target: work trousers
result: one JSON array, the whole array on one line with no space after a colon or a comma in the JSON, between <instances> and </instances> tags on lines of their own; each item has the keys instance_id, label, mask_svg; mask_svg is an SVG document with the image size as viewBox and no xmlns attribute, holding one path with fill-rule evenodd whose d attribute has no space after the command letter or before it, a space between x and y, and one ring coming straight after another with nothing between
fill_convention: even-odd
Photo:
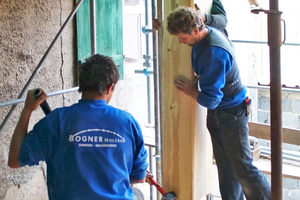
<instances>
[{"instance_id":1,"label":"work trousers","mask_svg":"<svg viewBox=\"0 0 300 200\"><path fill-rule=\"evenodd\" d=\"M210 133L213 147L213 151L215 158L218 172L220 192L223 200L243 200L245 195L247 200L269 200L271 195L271 188L264 175L264 174L253 165L253 160L250 153L250 146L248 136L249 129L247 124L249 119L245 101L243 103L235 107L227 109L216 109L212 110L208 109L207 120L207 127Z\"/></svg>"}]
</instances>

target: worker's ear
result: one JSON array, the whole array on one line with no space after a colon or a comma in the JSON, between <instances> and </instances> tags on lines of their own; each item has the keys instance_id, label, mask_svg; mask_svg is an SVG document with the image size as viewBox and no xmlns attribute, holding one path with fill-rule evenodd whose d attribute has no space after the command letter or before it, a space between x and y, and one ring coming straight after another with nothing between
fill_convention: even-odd
<instances>
[{"instance_id":1,"label":"worker's ear","mask_svg":"<svg viewBox=\"0 0 300 200\"><path fill-rule=\"evenodd\" d=\"M113 92L115 84L113 82L111 85L107 87L107 94L109 94Z\"/></svg>"},{"instance_id":2,"label":"worker's ear","mask_svg":"<svg viewBox=\"0 0 300 200\"><path fill-rule=\"evenodd\" d=\"M194 28L193 32L195 36L199 35L200 31L198 28Z\"/></svg>"}]
</instances>

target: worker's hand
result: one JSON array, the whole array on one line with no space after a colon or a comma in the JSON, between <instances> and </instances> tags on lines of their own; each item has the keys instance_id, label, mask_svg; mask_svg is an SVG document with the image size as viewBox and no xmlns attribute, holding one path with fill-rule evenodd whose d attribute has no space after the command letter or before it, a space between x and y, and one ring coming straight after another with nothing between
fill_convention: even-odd
<instances>
[{"instance_id":1,"label":"worker's hand","mask_svg":"<svg viewBox=\"0 0 300 200\"><path fill-rule=\"evenodd\" d=\"M152 19L152 29L155 30L159 30L161 27L161 23L157 20L159 19Z\"/></svg>"},{"instance_id":2,"label":"worker's hand","mask_svg":"<svg viewBox=\"0 0 300 200\"><path fill-rule=\"evenodd\" d=\"M150 184L148 185L153 185L150 179L153 179L153 175L151 173L147 171L146 178L146 182Z\"/></svg>"},{"instance_id":3,"label":"worker's hand","mask_svg":"<svg viewBox=\"0 0 300 200\"><path fill-rule=\"evenodd\" d=\"M47 98L47 94L41 89L40 88L38 89L29 90L27 93L27 97L26 97L24 109L28 110L29 111L33 111Z\"/></svg>"},{"instance_id":4,"label":"worker's hand","mask_svg":"<svg viewBox=\"0 0 300 200\"><path fill-rule=\"evenodd\" d=\"M181 91L185 93L186 95L190 96L196 100L197 100L197 97L200 92L198 91L198 87L197 82L199 81L192 81L183 76L179 75L174 81L175 86Z\"/></svg>"},{"instance_id":5,"label":"worker's hand","mask_svg":"<svg viewBox=\"0 0 300 200\"><path fill-rule=\"evenodd\" d=\"M206 16L205 15L198 6L197 4L193 4L195 5L195 9L196 11L202 19L204 23L206 20Z\"/></svg>"}]
</instances>

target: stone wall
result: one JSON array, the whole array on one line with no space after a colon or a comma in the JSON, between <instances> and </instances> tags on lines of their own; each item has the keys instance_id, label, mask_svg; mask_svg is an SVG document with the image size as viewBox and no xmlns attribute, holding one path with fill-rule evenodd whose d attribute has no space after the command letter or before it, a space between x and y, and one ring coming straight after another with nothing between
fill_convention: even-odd
<instances>
[{"instance_id":1,"label":"stone wall","mask_svg":"<svg viewBox=\"0 0 300 200\"><path fill-rule=\"evenodd\" d=\"M0 3L0 91L0 102L10 101L17 98L33 72L36 68L58 32L72 10L74 5L74 1L66 0L52 0L48 1L36 0L1 0ZM7 159L11 137L24 103L20 103L16 108L7 124L4 128L0 135L0 200L26 200L47 199L46 182L46 167L44 163L34 167L26 167L18 169L10 169L7 165ZM75 35L74 29L75 21L73 20L64 31L61 38L57 42L49 56L45 61L41 69L29 87L29 89L40 87L44 89L47 93L75 87L76 82L74 78L75 72ZM75 92L48 98L49 105L53 108L65 105L69 105L77 101L80 96ZM30 122L30 127L44 115L40 108L34 113ZM0 107L0 122L2 123L11 107L10 105L5 107Z\"/></svg>"},{"instance_id":2,"label":"stone wall","mask_svg":"<svg viewBox=\"0 0 300 200\"><path fill-rule=\"evenodd\" d=\"M287 128L296 129L300 129L300 89L299 92L287 92L283 91L282 94L282 127ZM258 92L257 103L257 122L261 123L270 124L270 95L268 90L259 90ZM300 150L300 146L287 144L283 144L283 149L288 150L299 152ZM268 141L262 141L264 140L260 141L261 145L267 146L270 147L270 142Z\"/></svg>"},{"instance_id":3,"label":"stone wall","mask_svg":"<svg viewBox=\"0 0 300 200\"><path fill-rule=\"evenodd\" d=\"M300 89L299 92L295 93L291 92L282 92L282 126L287 128L300 129ZM259 104L257 118L258 122L270 124L270 98L269 91L259 91L258 98L258 106Z\"/></svg>"}]
</instances>

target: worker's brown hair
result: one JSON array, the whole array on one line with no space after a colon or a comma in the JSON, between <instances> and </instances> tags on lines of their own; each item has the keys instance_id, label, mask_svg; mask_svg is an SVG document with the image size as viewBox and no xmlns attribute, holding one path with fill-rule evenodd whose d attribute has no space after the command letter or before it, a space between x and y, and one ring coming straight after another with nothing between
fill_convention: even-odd
<instances>
[{"instance_id":1,"label":"worker's brown hair","mask_svg":"<svg viewBox=\"0 0 300 200\"><path fill-rule=\"evenodd\" d=\"M118 69L113 60L109 57L98 54L96 54L92 56L88 58L87 58L85 62L80 64L78 69L79 73L79 92L90 91L98 91L100 95L103 95L107 88L113 84L117 84L119 77L119 73Z\"/></svg>"},{"instance_id":2,"label":"worker's brown hair","mask_svg":"<svg viewBox=\"0 0 300 200\"><path fill-rule=\"evenodd\" d=\"M167 30L171 35L175 35L181 32L184 33L188 34L192 34L193 30L197 27L201 32L205 27L205 26L202 19L198 13L197 14L196 10L189 7L183 6L177 8L170 13L167 18Z\"/></svg>"}]
</instances>

